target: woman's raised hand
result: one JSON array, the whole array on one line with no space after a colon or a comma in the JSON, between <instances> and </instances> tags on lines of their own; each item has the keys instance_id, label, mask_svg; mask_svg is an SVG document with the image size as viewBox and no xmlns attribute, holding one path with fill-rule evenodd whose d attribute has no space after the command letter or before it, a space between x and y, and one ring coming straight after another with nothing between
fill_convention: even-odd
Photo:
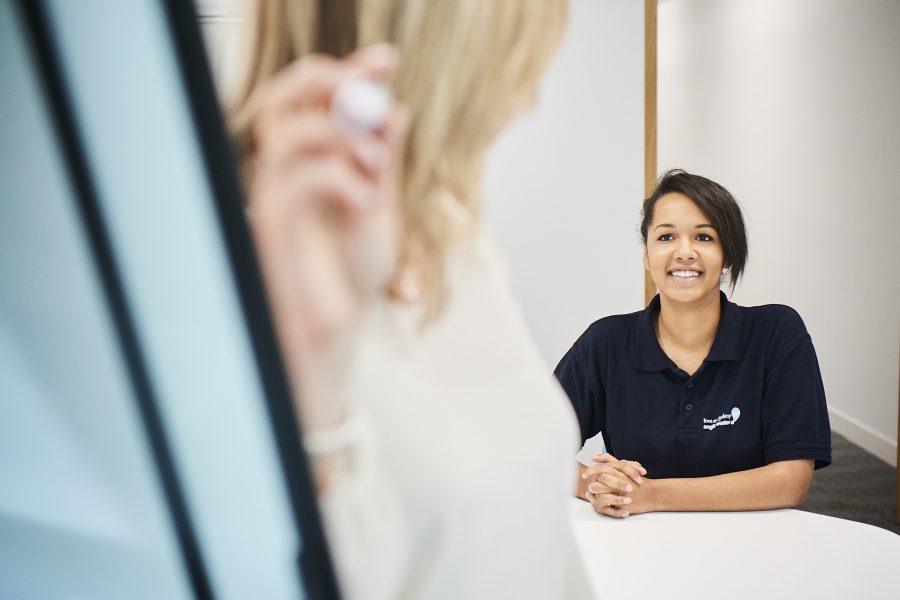
<instances>
[{"instance_id":1,"label":"woman's raised hand","mask_svg":"<svg viewBox=\"0 0 900 600\"><path fill-rule=\"evenodd\" d=\"M301 413L306 427L330 427L344 418L343 409L334 399L365 299L383 290L396 264L398 231L397 192L408 118L403 108L390 104L383 124L372 129L350 128L332 116L332 99L342 83L356 76L383 83L391 77L398 59L390 47L376 46L361 50L343 61L313 54L295 61L258 89L253 101L256 107L253 128L254 161L248 170L249 218L284 357L293 388L301 397Z\"/></svg>"}]
</instances>

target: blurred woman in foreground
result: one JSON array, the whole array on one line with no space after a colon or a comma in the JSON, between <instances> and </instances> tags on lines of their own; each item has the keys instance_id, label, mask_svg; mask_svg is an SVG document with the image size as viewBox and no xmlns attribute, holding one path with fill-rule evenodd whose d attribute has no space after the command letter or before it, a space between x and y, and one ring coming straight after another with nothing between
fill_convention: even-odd
<instances>
[{"instance_id":1,"label":"blurred woman in foreground","mask_svg":"<svg viewBox=\"0 0 900 600\"><path fill-rule=\"evenodd\" d=\"M563 598L587 595L569 527L567 497L572 491L571 458L577 448L576 424L565 396L545 369L509 288L503 265L481 222L480 176L486 148L513 115L532 102L540 75L563 32L566 14L564 1L478 0L360 0L339 19L326 19L335 3L262 0L256 6L254 37L245 86L234 107L232 123L245 168L250 218L283 351L297 399L307 449L312 458L329 537L345 594L359 598ZM361 78L388 85L395 99L375 127L348 126L334 110L348 81ZM323 55L322 50L350 54L341 60Z\"/></svg>"}]
</instances>

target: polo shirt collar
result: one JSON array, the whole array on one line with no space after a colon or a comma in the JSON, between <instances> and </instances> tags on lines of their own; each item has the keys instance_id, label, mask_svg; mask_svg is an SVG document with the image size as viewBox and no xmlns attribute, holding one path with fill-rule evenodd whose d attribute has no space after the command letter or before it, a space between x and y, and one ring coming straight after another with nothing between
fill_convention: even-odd
<instances>
[{"instance_id":1,"label":"polo shirt collar","mask_svg":"<svg viewBox=\"0 0 900 600\"><path fill-rule=\"evenodd\" d=\"M659 311L660 299L658 293L637 320L634 366L642 371L659 371L672 368L674 364L661 348L653 327L653 315ZM721 310L720 321L714 342L705 362L728 361L737 361L740 357L740 333L742 316L735 305L728 300L724 292L720 291Z\"/></svg>"}]
</instances>

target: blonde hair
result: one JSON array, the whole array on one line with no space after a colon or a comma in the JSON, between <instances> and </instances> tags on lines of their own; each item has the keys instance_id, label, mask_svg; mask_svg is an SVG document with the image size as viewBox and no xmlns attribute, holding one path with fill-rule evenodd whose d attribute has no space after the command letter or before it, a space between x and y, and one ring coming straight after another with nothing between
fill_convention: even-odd
<instances>
[{"instance_id":1,"label":"blonde hair","mask_svg":"<svg viewBox=\"0 0 900 600\"><path fill-rule=\"evenodd\" d=\"M489 144L515 113L530 104L536 93L538 81L564 30L566 19L566 0L357 0L358 46L387 41L398 49L401 60L392 86L396 98L410 109L411 119L404 164L401 203L401 255L421 269L427 305L435 312L444 298L443 272L447 253L454 240L477 223L481 213L480 180L483 161ZM315 49L320 43L316 36L319 13L311 0L258 0L251 57L246 70L245 84L232 114L239 151L253 153L250 131L253 92L260 84L291 60ZM468 219L459 219L460 207Z\"/></svg>"}]
</instances>

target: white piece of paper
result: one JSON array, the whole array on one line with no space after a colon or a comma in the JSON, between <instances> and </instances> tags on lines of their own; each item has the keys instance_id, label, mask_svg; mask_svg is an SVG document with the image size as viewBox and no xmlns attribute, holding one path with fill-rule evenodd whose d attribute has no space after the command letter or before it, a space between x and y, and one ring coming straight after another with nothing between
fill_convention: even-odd
<instances>
[{"instance_id":1,"label":"white piece of paper","mask_svg":"<svg viewBox=\"0 0 900 600\"><path fill-rule=\"evenodd\" d=\"M606 452L606 448L602 433L598 433L597 435L585 441L583 446L576 456L576 460L580 463L589 467L595 464L592 460L592 457Z\"/></svg>"}]
</instances>

